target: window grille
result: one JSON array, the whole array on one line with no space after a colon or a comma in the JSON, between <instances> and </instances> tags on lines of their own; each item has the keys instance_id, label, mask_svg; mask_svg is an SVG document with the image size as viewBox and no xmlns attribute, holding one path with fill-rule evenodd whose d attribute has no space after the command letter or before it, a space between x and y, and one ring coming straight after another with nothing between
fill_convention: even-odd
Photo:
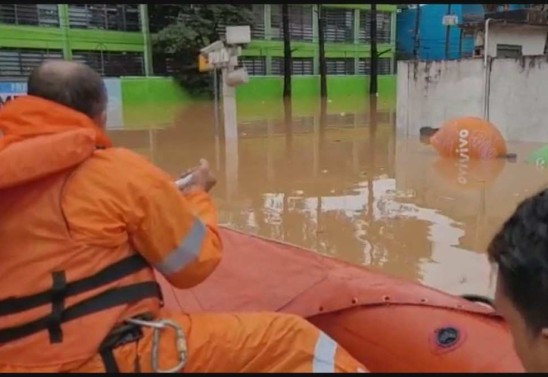
<instances>
[{"instance_id":1,"label":"window grille","mask_svg":"<svg viewBox=\"0 0 548 377\"><path fill-rule=\"evenodd\" d=\"M0 48L0 77L25 77L29 75L33 69L45 60L52 59L63 59L63 54L62 50L33 49L17 48Z\"/></svg>"}]
</instances>

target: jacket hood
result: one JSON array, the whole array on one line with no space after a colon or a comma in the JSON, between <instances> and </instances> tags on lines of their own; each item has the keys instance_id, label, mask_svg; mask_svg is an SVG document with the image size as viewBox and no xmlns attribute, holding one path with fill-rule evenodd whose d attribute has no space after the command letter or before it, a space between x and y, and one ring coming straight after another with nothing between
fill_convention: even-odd
<instances>
[{"instance_id":1,"label":"jacket hood","mask_svg":"<svg viewBox=\"0 0 548 377\"><path fill-rule=\"evenodd\" d=\"M0 189L11 187L30 182L69 168L82 162L90 156L97 147L110 148L111 143L106 134L85 115L60 104L33 96L24 96L11 101L0 109L0 131L4 134L0 138Z\"/></svg>"}]
</instances>

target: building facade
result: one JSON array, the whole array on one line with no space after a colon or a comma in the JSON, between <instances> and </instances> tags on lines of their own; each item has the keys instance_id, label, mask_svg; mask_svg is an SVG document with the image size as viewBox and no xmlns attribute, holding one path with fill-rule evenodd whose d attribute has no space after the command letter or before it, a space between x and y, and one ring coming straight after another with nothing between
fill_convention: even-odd
<instances>
[{"instance_id":1,"label":"building facade","mask_svg":"<svg viewBox=\"0 0 548 377\"><path fill-rule=\"evenodd\" d=\"M123 102L125 110L129 101L137 108L144 100L151 104L159 100L176 102L192 100L185 91L180 89L166 72L154 69L151 42L151 35L166 24L156 25L149 18L148 4L0 4L0 100L21 94L21 84L32 70L43 60L59 58L71 59L87 64L112 81L112 96ZM369 18L370 4L323 4L325 22L325 48L328 78L328 92L330 97L355 98L366 96L370 70L370 27ZM283 38L281 4L253 4L254 24L252 28L252 41L243 52L241 59L251 77L250 82L237 89L238 99L276 100L281 98L283 83ZM317 97L319 93L318 24L317 5L291 5L289 23L292 45L292 65L294 97ZM379 62L379 94L394 97L395 89L396 5L379 5L377 7L377 31Z\"/></svg>"},{"instance_id":2,"label":"building facade","mask_svg":"<svg viewBox=\"0 0 548 377\"><path fill-rule=\"evenodd\" d=\"M328 75L368 75L370 71L370 5L350 4L322 4L325 21L325 46ZM283 37L281 4L252 4L255 24L252 30L252 41L243 53L242 61L251 76L283 75ZM289 9L289 23L292 45L292 75L319 75L317 5L290 4ZM393 74L396 34L396 5L381 5L377 5L377 33L379 57L379 74L384 75Z\"/></svg>"},{"instance_id":3,"label":"building facade","mask_svg":"<svg viewBox=\"0 0 548 377\"><path fill-rule=\"evenodd\" d=\"M151 66L150 37L148 32L147 9L146 4L0 4L0 78L9 78L24 77L43 60L58 58L73 59L89 65L105 76L113 77L126 76L142 76L152 74Z\"/></svg>"},{"instance_id":4,"label":"building facade","mask_svg":"<svg viewBox=\"0 0 548 377\"><path fill-rule=\"evenodd\" d=\"M540 56L548 54L548 10L536 7L513 9L502 11L486 13L482 19L467 22L460 26L474 37L474 57L480 57L486 54L493 58L520 58L524 56ZM487 43L485 40L486 36L485 27L487 20L489 20Z\"/></svg>"},{"instance_id":5,"label":"building facade","mask_svg":"<svg viewBox=\"0 0 548 377\"><path fill-rule=\"evenodd\" d=\"M153 75L147 9L147 4L0 4L0 77L24 76L40 61L46 58L61 58L72 59L88 64L105 76L134 76ZM346 5L324 4L327 69L329 75L369 75L370 58L369 5L352 4ZM242 61L251 76L283 75L283 50L281 18L281 4L253 4L255 23L252 32L252 42L244 52ZM293 75L315 75L319 74L317 9L316 5L290 5L290 28L293 52ZM396 33L396 5L378 5L377 15L379 52L383 54L379 59L379 74L393 74Z\"/></svg>"},{"instance_id":6,"label":"building facade","mask_svg":"<svg viewBox=\"0 0 548 377\"><path fill-rule=\"evenodd\" d=\"M484 4L421 4L420 9L417 52L417 59L428 61L465 58L474 56L475 33L466 28L460 28L456 26L445 27L442 22L444 16L448 14L456 15L459 25L475 23L484 21L485 11ZM412 59L415 46L415 29L417 14L417 7L410 8L399 11L397 18L397 54L399 59ZM493 11L516 10L528 7L531 4L493 4Z\"/></svg>"}]
</instances>

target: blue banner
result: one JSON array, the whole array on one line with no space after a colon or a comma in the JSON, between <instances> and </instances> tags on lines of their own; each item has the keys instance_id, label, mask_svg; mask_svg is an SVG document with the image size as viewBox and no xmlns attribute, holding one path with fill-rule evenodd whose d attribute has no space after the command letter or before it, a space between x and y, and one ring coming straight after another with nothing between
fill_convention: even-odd
<instances>
[{"instance_id":1,"label":"blue banner","mask_svg":"<svg viewBox=\"0 0 548 377\"><path fill-rule=\"evenodd\" d=\"M6 103L15 98L22 95L25 95L27 91L27 86L26 82L0 82L0 108Z\"/></svg>"}]
</instances>

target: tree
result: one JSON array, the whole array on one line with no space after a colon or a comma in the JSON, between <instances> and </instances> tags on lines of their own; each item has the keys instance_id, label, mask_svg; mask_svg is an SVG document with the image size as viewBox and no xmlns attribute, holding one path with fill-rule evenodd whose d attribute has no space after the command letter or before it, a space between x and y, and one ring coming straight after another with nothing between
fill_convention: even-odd
<instances>
[{"instance_id":1,"label":"tree","mask_svg":"<svg viewBox=\"0 0 548 377\"><path fill-rule=\"evenodd\" d=\"M480 4L483 6L484 10L484 12L488 13L489 12L496 12L500 6L501 7L502 7L504 11L507 11L509 9L509 5L511 4Z\"/></svg>"},{"instance_id":2,"label":"tree","mask_svg":"<svg viewBox=\"0 0 548 377\"><path fill-rule=\"evenodd\" d=\"M153 38L153 51L157 58L165 64L166 60L171 60L170 67L177 82L191 93L197 95L207 93L211 94L211 75L198 73L197 61L200 49L224 37L224 30L226 25L252 25L253 17L250 6L221 4L214 5L204 4L180 4L178 11L170 10L169 16L176 19L159 31ZM161 18L158 14L163 11L161 5L150 7L149 12L151 18L156 19ZM174 13L178 14L174 18Z\"/></svg>"},{"instance_id":3,"label":"tree","mask_svg":"<svg viewBox=\"0 0 548 377\"><path fill-rule=\"evenodd\" d=\"M318 4L317 7L318 29L319 53L320 84L320 94L322 99L327 99L327 70L325 54L325 19L323 15L323 11L322 4Z\"/></svg>"},{"instance_id":4,"label":"tree","mask_svg":"<svg viewBox=\"0 0 548 377\"><path fill-rule=\"evenodd\" d=\"M284 82L283 97L285 101L291 98L291 86L292 64L291 37L289 27L289 4L285 3L281 5L282 9L282 21L283 33L284 55Z\"/></svg>"},{"instance_id":5,"label":"tree","mask_svg":"<svg viewBox=\"0 0 548 377\"><path fill-rule=\"evenodd\" d=\"M378 89L377 81L378 69L378 59L379 55L377 51L377 15L376 4L372 2L370 13L370 86L369 91L370 95L377 95Z\"/></svg>"}]
</instances>

